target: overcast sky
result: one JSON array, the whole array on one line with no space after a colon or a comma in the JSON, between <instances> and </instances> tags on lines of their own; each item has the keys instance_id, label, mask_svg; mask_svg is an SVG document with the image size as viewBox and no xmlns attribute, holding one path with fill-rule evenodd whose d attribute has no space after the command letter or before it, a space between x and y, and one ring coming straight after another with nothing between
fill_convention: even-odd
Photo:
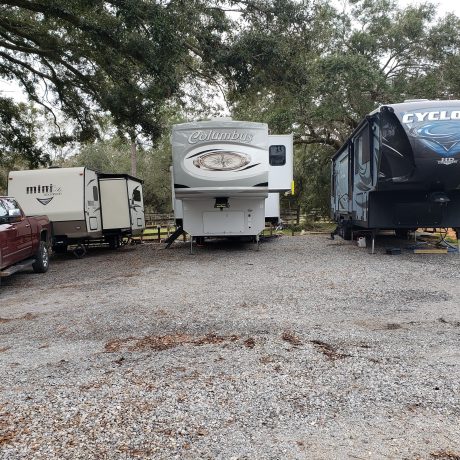
<instances>
[{"instance_id":1,"label":"overcast sky","mask_svg":"<svg viewBox=\"0 0 460 460\"><path fill-rule=\"evenodd\" d=\"M438 14L443 15L446 13L452 12L459 16L460 16L460 0L429 0L429 2L434 4L438 6ZM416 0L399 0L399 2L402 7L406 6L410 4L416 5L423 2Z\"/></svg>"}]
</instances>

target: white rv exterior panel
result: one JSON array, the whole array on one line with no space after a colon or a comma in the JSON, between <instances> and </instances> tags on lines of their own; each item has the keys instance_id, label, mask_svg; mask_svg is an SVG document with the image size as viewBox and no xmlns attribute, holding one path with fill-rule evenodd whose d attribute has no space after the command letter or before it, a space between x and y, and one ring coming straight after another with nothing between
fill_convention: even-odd
<instances>
[{"instance_id":1,"label":"white rv exterior panel","mask_svg":"<svg viewBox=\"0 0 460 460\"><path fill-rule=\"evenodd\" d=\"M173 166L171 166L170 169L171 187L172 209L174 214L174 218L175 220L179 219L183 219L183 209L182 200L179 200L176 198L174 186L174 181Z\"/></svg>"},{"instance_id":2,"label":"white rv exterior panel","mask_svg":"<svg viewBox=\"0 0 460 460\"><path fill-rule=\"evenodd\" d=\"M236 234L244 234L245 230L245 215L243 211L231 211L223 210L221 211L217 210L215 211L207 211L203 212L203 233L209 235L224 235L229 233Z\"/></svg>"},{"instance_id":3,"label":"white rv exterior panel","mask_svg":"<svg viewBox=\"0 0 460 460\"><path fill-rule=\"evenodd\" d=\"M269 138L269 188L270 192L281 192L291 190L291 186L293 179L293 134L287 135L270 135Z\"/></svg>"},{"instance_id":4,"label":"white rv exterior panel","mask_svg":"<svg viewBox=\"0 0 460 460\"><path fill-rule=\"evenodd\" d=\"M85 220L84 193L84 180L85 168L68 168L44 169L17 171L11 171L9 175L8 188L8 194L15 197L20 203L26 215L47 215L51 221Z\"/></svg>"},{"instance_id":5,"label":"white rv exterior panel","mask_svg":"<svg viewBox=\"0 0 460 460\"><path fill-rule=\"evenodd\" d=\"M125 178L108 178L106 179L100 179L100 189L102 209L102 215L103 229L105 230L130 228L131 226L127 184Z\"/></svg>"},{"instance_id":6,"label":"white rv exterior panel","mask_svg":"<svg viewBox=\"0 0 460 460\"><path fill-rule=\"evenodd\" d=\"M99 190L96 172L83 167L59 168L18 171L10 171L8 185L8 194L17 197L27 216L47 214L52 223L54 234L64 235L70 238L95 238L101 235L101 209L99 197Z\"/></svg>"},{"instance_id":7,"label":"white rv exterior panel","mask_svg":"<svg viewBox=\"0 0 460 460\"><path fill-rule=\"evenodd\" d=\"M217 119L209 121L179 124L173 126L171 139L172 147L174 188L177 200L197 195L212 196L258 195L266 197L268 192L268 129L267 124Z\"/></svg>"},{"instance_id":8,"label":"white rv exterior panel","mask_svg":"<svg viewBox=\"0 0 460 460\"><path fill-rule=\"evenodd\" d=\"M278 193L269 193L268 197L265 202L265 217L271 219L275 218L279 220L280 218L280 194Z\"/></svg>"},{"instance_id":9,"label":"white rv exterior panel","mask_svg":"<svg viewBox=\"0 0 460 460\"><path fill-rule=\"evenodd\" d=\"M229 208L225 208L221 210L214 208L215 202L213 198L201 198L183 200L183 227L186 232L193 236L254 236L260 233L265 227L265 198L254 197L252 198L244 197L246 198L229 198Z\"/></svg>"}]
</instances>

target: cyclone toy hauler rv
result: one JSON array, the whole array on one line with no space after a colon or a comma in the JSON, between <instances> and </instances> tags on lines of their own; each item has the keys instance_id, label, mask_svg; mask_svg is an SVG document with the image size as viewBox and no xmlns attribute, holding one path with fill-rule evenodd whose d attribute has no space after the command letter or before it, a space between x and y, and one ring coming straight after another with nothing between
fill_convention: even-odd
<instances>
[{"instance_id":1,"label":"cyclone toy hauler rv","mask_svg":"<svg viewBox=\"0 0 460 460\"><path fill-rule=\"evenodd\" d=\"M345 239L351 239L352 230L366 229L374 231L381 229L393 229L400 237L420 227L453 228L458 232L460 225L460 101L437 101L419 100L383 106L369 114L358 126L347 141L332 158L331 208L333 217L338 224L338 233Z\"/></svg>"},{"instance_id":2,"label":"cyclone toy hauler rv","mask_svg":"<svg viewBox=\"0 0 460 460\"><path fill-rule=\"evenodd\" d=\"M209 121L186 123L173 126L171 140L172 144L173 166L172 171L173 205L179 230L183 230L193 237L235 237L248 236L257 239L265 226L265 202L270 192L278 192L290 189L292 180L292 135L274 137L271 145L267 124L261 123L237 121L229 119L214 119Z\"/></svg>"},{"instance_id":3,"label":"cyclone toy hauler rv","mask_svg":"<svg viewBox=\"0 0 460 460\"><path fill-rule=\"evenodd\" d=\"M84 167L57 168L17 171L11 171L9 175L8 190L10 194L15 194L23 204L23 209L27 216L46 214L52 225L52 244L54 252L66 252L68 245L79 245L78 251L84 251L84 245L91 242L104 242L114 249L119 246L122 237L139 233L144 227L144 214L142 192L142 180L123 174L103 174Z\"/></svg>"}]
</instances>

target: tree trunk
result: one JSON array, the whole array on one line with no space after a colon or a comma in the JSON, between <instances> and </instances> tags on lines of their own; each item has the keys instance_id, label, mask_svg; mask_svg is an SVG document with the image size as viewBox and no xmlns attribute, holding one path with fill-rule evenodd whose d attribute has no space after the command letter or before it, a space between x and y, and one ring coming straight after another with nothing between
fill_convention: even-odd
<instances>
[{"instance_id":1,"label":"tree trunk","mask_svg":"<svg viewBox=\"0 0 460 460\"><path fill-rule=\"evenodd\" d=\"M131 175L135 177L136 177L137 173L137 155L136 144L135 139L131 141Z\"/></svg>"}]
</instances>

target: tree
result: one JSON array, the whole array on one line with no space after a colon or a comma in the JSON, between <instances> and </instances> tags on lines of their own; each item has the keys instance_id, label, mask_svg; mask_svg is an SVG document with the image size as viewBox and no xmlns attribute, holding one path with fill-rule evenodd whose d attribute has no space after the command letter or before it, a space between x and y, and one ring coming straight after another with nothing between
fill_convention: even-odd
<instances>
[{"instance_id":1,"label":"tree","mask_svg":"<svg viewBox=\"0 0 460 460\"><path fill-rule=\"evenodd\" d=\"M53 113L59 109L76 123L74 137L81 141L91 141L98 137L97 125L99 114L110 113L117 128L134 140L139 133L158 140L163 127L162 109L173 96L181 94L181 82L190 71L198 73L199 61L208 59L220 45L221 35L229 25L224 11L203 0L172 0L168 1L126 0L95 1L75 0L1 0L0 5L0 77L19 82L31 100Z\"/></svg>"},{"instance_id":2,"label":"tree","mask_svg":"<svg viewBox=\"0 0 460 460\"><path fill-rule=\"evenodd\" d=\"M49 163L49 155L39 145L38 138L39 124L37 120L37 111L28 105L21 103L15 103L12 99L0 97L0 193L6 193L8 171L16 165L20 165L27 168L33 168Z\"/></svg>"},{"instance_id":3,"label":"tree","mask_svg":"<svg viewBox=\"0 0 460 460\"><path fill-rule=\"evenodd\" d=\"M314 193L325 197L329 183L323 180L330 157L342 144L365 115L382 104L402 101L407 98L456 98L460 96L460 80L454 66L460 62L460 19L452 14L436 21L434 6L428 3L400 9L394 0L350 0L343 11L338 11L329 2L321 0L270 0L259 8L248 9L240 28L236 30L228 48L220 56L219 66L228 86L232 112L237 118L264 121L277 133L294 132L297 158L296 164L304 176L317 186ZM301 193L297 195L298 203L304 206L312 206L314 194L308 192L308 187L300 187ZM309 175L301 166L322 165L316 170L318 175ZM303 150L300 146L313 146Z\"/></svg>"}]
</instances>

